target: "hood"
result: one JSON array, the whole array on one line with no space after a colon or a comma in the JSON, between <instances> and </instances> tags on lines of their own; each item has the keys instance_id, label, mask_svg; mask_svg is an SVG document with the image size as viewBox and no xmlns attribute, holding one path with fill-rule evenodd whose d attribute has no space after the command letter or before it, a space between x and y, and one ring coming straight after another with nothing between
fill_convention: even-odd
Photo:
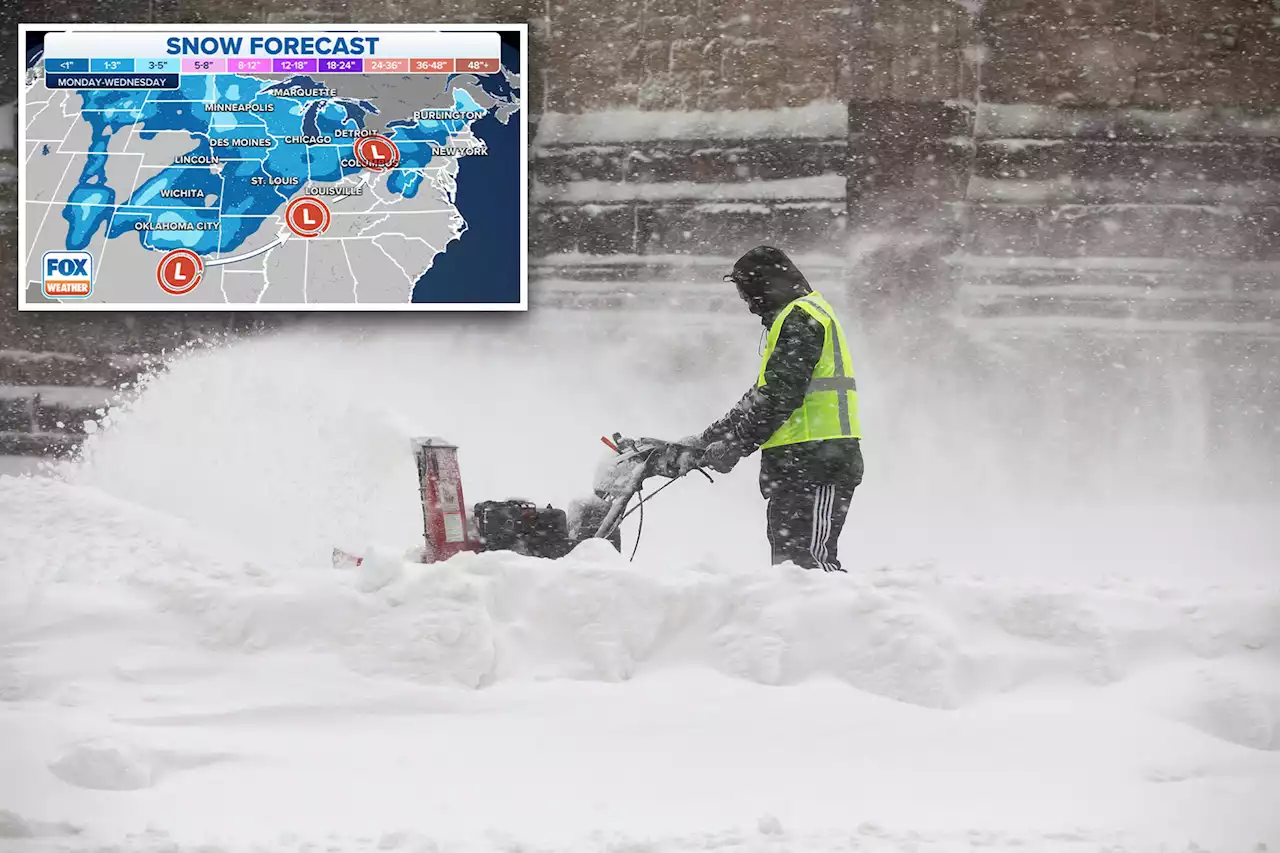
<instances>
[{"instance_id":1,"label":"hood","mask_svg":"<svg viewBox=\"0 0 1280 853\"><path fill-rule=\"evenodd\" d=\"M762 245L751 249L739 258L730 274L726 278L734 282L740 295L751 312L760 318L767 327L780 310L793 301L812 292L810 285L791 259L781 249Z\"/></svg>"}]
</instances>

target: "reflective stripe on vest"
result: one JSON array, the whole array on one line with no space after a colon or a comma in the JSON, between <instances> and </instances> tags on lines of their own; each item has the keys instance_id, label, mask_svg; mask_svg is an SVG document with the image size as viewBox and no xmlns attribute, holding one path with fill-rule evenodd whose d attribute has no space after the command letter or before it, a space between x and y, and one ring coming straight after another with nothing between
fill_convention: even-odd
<instances>
[{"instance_id":1,"label":"reflective stripe on vest","mask_svg":"<svg viewBox=\"0 0 1280 853\"><path fill-rule=\"evenodd\" d=\"M776 346L783 322L792 310L799 308L816 320L824 328L824 341L822 353L815 367L802 404L761 447L766 448L809 441L856 437L860 438L856 381L852 373L849 354L839 324L829 303L816 291L785 306L771 326L757 381L757 388L765 385L765 369Z\"/></svg>"}]
</instances>

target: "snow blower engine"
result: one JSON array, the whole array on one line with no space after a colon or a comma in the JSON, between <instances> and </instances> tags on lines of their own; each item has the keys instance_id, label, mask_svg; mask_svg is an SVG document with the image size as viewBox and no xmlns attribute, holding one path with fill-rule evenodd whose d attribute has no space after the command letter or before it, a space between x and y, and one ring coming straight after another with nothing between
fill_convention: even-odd
<instances>
[{"instance_id":1,"label":"snow blower engine","mask_svg":"<svg viewBox=\"0 0 1280 853\"><path fill-rule=\"evenodd\" d=\"M679 470L700 470L700 449L652 438L629 439L615 433L612 439L601 438L611 451L597 469L592 496L574 502L567 511L521 499L479 502L468 513L463 492L456 446L438 437L413 440L423 511L425 539L420 559L424 564L442 561L462 551L506 551L552 559L562 557L587 538L605 539L621 552L621 522L681 475ZM361 557L334 549L334 565L360 565ZM641 495L645 482L657 476L668 480L647 496Z\"/></svg>"}]
</instances>

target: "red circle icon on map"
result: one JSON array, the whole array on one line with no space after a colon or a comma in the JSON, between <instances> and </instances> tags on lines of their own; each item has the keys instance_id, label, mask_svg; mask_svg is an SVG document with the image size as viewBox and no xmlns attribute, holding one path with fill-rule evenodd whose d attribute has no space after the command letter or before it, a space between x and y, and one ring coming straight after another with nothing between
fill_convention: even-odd
<instances>
[{"instance_id":1,"label":"red circle icon on map","mask_svg":"<svg viewBox=\"0 0 1280 853\"><path fill-rule=\"evenodd\" d=\"M397 167L400 162L400 153L398 147L387 137L380 135L374 135L359 138L354 145L354 150L357 161L363 166L374 171L382 171Z\"/></svg>"},{"instance_id":2,"label":"red circle icon on map","mask_svg":"<svg viewBox=\"0 0 1280 853\"><path fill-rule=\"evenodd\" d=\"M303 237L315 237L327 230L331 219L330 209L321 199L311 196L305 196L293 200L287 206L285 212L286 224L294 234Z\"/></svg>"},{"instance_id":3,"label":"red circle icon on map","mask_svg":"<svg viewBox=\"0 0 1280 853\"><path fill-rule=\"evenodd\" d=\"M204 269L203 261L196 253L188 249L177 249L164 254L157 267L157 280L161 288L166 292L173 295L183 295L193 290L201 280Z\"/></svg>"}]
</instances>

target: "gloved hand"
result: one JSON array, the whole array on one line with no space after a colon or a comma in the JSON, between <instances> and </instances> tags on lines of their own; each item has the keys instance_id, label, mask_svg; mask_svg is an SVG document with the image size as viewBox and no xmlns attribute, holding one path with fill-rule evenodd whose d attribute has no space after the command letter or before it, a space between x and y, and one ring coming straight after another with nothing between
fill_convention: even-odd
<instances>
[{"instance_id":1,"label":"gloved hand","mask_svg":"<svg viewBox=\"0 0 1280 853\"><path fill-rule=\"evenodd\" d=\"M677 472L675 476L680 477L699 467L701 462L698 452L694 450L683 450L676 456L675 467Z\"/></svg>"},{"instance_id":2,"label":"gloved hand","mask_svg":"<svg viewBox=\"0 0 1280 853\"><path fill-rule=\"evenodd\" d=\"M736 442L729 440L720 440L710 443L701 454L700 464L722 474L730 472L742 457L742 447Z\"/></svg>"},{"instance_id":3,"label":"gloved hand","mask_svg":"<svg viewBox=\"0 0 1280 853\"><path fill-rule=\"evenodd\" d=\"M675 443L685 447L689 447L699 449L705 449L707 443L700 433L677 440Z\"/></svg>"},{"instance_id":4,"label":"gloved hand","mask_svg":"<svg viewBox=\"0 0 1280 853\"><path fill-rule=\"evenodd\" d=\"M689 449L682 449L671 444L657 452L655 456L650 459L650 471L655 475L668 477L674 479L683 476L700 465L700 455L698 451Z\"/></svg>"}]
</instances>

